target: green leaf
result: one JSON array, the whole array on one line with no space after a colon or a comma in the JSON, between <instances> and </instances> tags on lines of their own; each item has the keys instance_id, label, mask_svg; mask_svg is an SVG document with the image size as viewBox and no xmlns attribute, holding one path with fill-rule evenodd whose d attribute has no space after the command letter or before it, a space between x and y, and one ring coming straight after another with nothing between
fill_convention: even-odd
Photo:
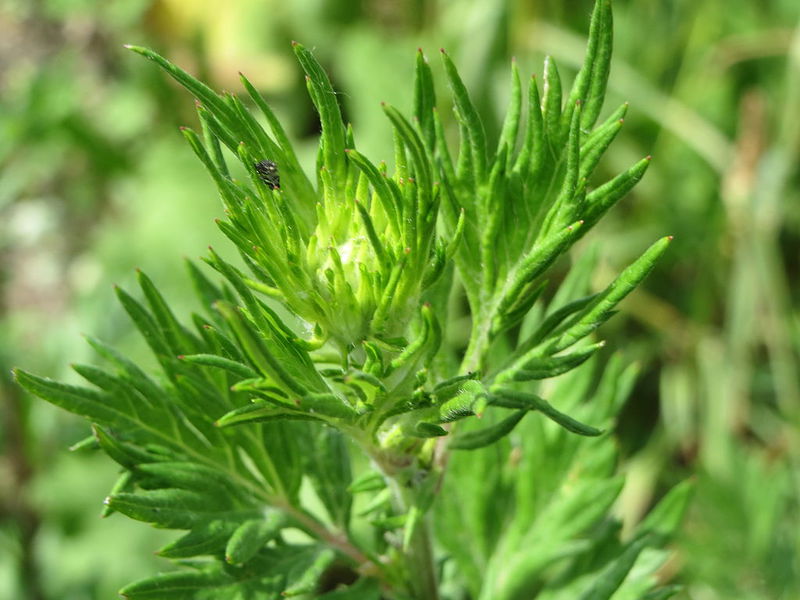
<instances>
[{"instance_id":1,"label":"green leaf","mask_svg":"<svg viewBox=\"0 0 800 600\"><path fill-rule=\"evenodd\" d=\"M518 66L515 59L512 59L511 72L511 90L505 119L501 131L498 143L498 153L504 146L508 148L510 153L514 151L517 145L517 141L521 116L522 102L522 88Z\"/></svg>"},{"instance_id":2,"label":"green leaf","mask_svg":"<svg viewBox=\"0 0 800 600\"><path fill-rule=\"evenodd\" d=\"M511 408L538 411L569 431L585 436L600 436L604 431L582 423L559 411L543 399L535 395L518 391L498 385L493 385L489 390L495 397L492 403L496 405Z\"/></svg>"},{"instance_id":3,"label":"green leaf","mask_svg":"<svg viewBox=\"0 0 800 600\"><path fill-rule=\"evenodd\" d=\"M132 471L126 469L117 479L112 487L109 495L132 492L136 486L135 477ZM101 513L101 517L105 518L114 513L113 509L106 505L105 504Z\"/></svg>"},{"instance_id":4,"label":"green leaf","mask_svg":"<svg viewBox=\"0 0 800 600\"><path fill-rule=\"evenodd\" d=\"M512 309L515 304L523 300L523 291L553 263L580 235L583 222L579 221L547 237L542 243L538 244L520 260L519 264L506 283L501 293L501 300L497 312L502 314Z\"/></svg>"},{"instance_id":5,"label":"green leaf","mask_svg":"<svg viewBox=\"0 0 800 600\"><path fill-rule=\"evenodd\" d=\"M190 600L195 598L195 593L233 584L236 579L219 570L194 572L183 571L161 574L138 581L121 589L119 593L122 597L131 600L164 600L168 598L178 600Z\"/></svg>"},{"instance_id":6,"label":"green leaf","mask_svg":"<svg viewBox=\"0 0 800 600\"><path fill-rule=\"evenodd\" d=\"M200 342L189 333L177 320L163 297L150 279L142 271L137 269L137 279L144 294L152 314L160 329L163 337L169 345L175 354L188 351L196 351L201 346Z\"/></svg>"},{"instance_id":7,"label":"green leaf","mask_svg":"<svg viewBox=\"0 0 800 600\"><path fill-rule=\"evenodd\" d=\"M440 426L429 422L422 421L415 423L413 429L408 431L408 435L425 439L430 438L440 437L448 435L448 431Z\"/></svg>"},{"instance_id":8,"label":"green leaf","mask_svg":"<svg viewBox=\"0 0 800 600\"><path fill-rule=\"evenodd\" d=\"M579 600L609 600L622 583L627 575L630 571L639 555L646 545L647 541L643 539L632 542L621 555L604 569L589 588L580 596Z\"/></svg>"},{"instance_id":9,"label":"green leaf","mask_svg":"<svg viewBox=\"0 0 800 600\"><path fill-rule=\"evenodd\" d=\"M387 179L369 160L356 150L348 148L345 152L349 159L362 171L369 181L373 188L375 195L388 218L390 227L395 235L400 235L400 223L399 208L396 204L395 197Z\"/></svg>"},{"instance_id":10,"label":"green leaf","mask_svg":"<svg viewBox=\"0 0 800 600\"><path fill-rule=\"evenodd\" d=\"M492 444L509 434L516 426L528 411L526 410L519 410L502 420L490 426L479 429L455 434L450 437L448 443L448 448L455 450L475 450Z\"/></svg>"},{"instance_id":11,"label":"green leaf","mask_svg":"<svg viewBox=\"0 0 800 600\"><path fill-rule=\"evenodd\" d=\"M133 519L150 523L157 527L173 529L190 529L199 523L217 518L224 518L233 507L228 503L211 503L209 495L182 489L158 489L134 493L123 493L108 497L105 502L110 508L126 515Z\"/></svg>"},{"instance_id":12,"label":"green leaf","mask_svg":"<svg viewBox=\"0 0 800 600\"><path fill-rule=\"evenodd\" d=\"M670 585L650 592L640 598L640 600L667 600L682 591L684 587L677 585Z\"/></svg>"},{"instance_id":13,"label":"green leaf","mask_svg":"<svg viewBox=\"0 0 800 600\"><path fill-rule=\"evenodd\" d=\"M156 63L166 72L190 92L201 102L211 109L218 118L226 120L233 117L232 112L220 96L219 96L206 85L190 75L155 52L146 48L127 44L125 47Z\"/></svg>"},{"instance_id":14,"label":"green leaf","mask_svg":"<svg viewBox=\"0 0 800 600\"><path fill-rule=\"evenodd\" d=\"M544 84L541 110L543 115L544 127L551 145L560 146L560 125L562 106L562 90L560 77L556 63L552 56L546 56L544 63L543 80Z\"/></svg>"},{"instance_id":15,"label":"green leaf","mask_svg":"<svg viewBox=\"0 0 800 600\"><path fill-rule=\"evenodd\" d=\"M269 377L287 390L295 394L305 394L307 390L304 386L302 381L291 376L287 369L287 364L280 361L273 353L275 346L267 347L262 340L261 331L256 332L243 316L240 309L223 302L219 302L214 306L226 320L236 334L238 341L248 358L257 368L262 376Z\"/></svg>"},{"instance_id":16,"label":"green leaf","mask_svg":"<svg viewBox=\"0 0 800 600\"><path fill-rule=\"evenodd\" d=\"M412 126L397 109L387 104L383 104L383 111L387 115L411 156L414 169L414 174L418 183L418 188L422 197L428 196L428 204L430 204L430 191L432 183L432 176L430 168L430 161L424 143ZM421 214L414 216L420 220L426 219L429 206L424 205L420 207Z\"/></svg>"},{"instance_id":17,"label":"green leaf","mask_svg":"<svg viewBox=\"0 0 800 600\"><path fill-rule=\"evenodd\" d=\"M383 475L375 471L366 471L359 476L348 486L347 491L352 494L381 490L386 488L386 482Z\"/></svg>"},{"instance_id":18,"label":"green leaf","mask_svg":"<svg viewBox=\"0 0 800 600\"><path fill-rule=\"evenodd\" d=\"M545 136L544 121L541 109L541 100L539 94L537 82L535 77L531 77L528 90L527 107L527 123L523 143L514 165L513 172L522 174L523 181L533 174L538 174L545 157L544 148Z\"/></svg>"},{"instance_id":19,"label":"green leaf","mask_svg":"<svg viewBox=\"0 0 800 600\"><path fill-rule=\"evenodd\" d=\"M240 565L248 561L271 540L276 537L286 523L286 519L280 512L270 510L265 513L263 518L248 520L238 526L230 537L225 548L225 561L231 564Z\"/></svg>"},{"instance_id":20,"label":"green leaf","mask_svg":"<svg viewBox=\"0 0 800 600\"><path fill-rule=\"evenodd\" d=\"M568 323L562 326L558 331L559 335L545 345L543 353L548 354L559 352L583 338L612 316L614 307L641 283L654 267L655 263L666 250L672 240L672 235L661 239L651 246L643 255L627 268L591 303L580 312Z\"/></svg>"},{"instance_id":21,"label":"green leaf","mask_svg":"<svg viewBox=\"0 0 800 600\"><path fill-rule=\"evenodd\" d=\"M92 427L93 434L99 445L114 461L127 469L131 469L140 464L155 461L156 457L136 445L127 443L114 437L110 432L95 424Z\"/></svg>"},{"instance_id":22,"label":"green leaf","mask_svg":"<svg viewBox=\"0 0 800 600\"><path fill-rule=\"evenodd\" d=\"M61 383L48 379L39 377L19 369L14 369L13 373L16 380L26 391L70 412L103 423L118 423L120 419L120 414L108 404L108 395L91 389Z\"/></svg>"},{"instance_id":23,"label":"green leaf","mask_svg":"<svg viewBox=\"0 0 800 600\"><path fill-rule=\"evenodd\" d=\"M486 388L479 382L471 379L467 379L459 383L455 390L451 390L452 384L442 388L435 392L437 401L441 402L439 413L440 422L446 423L476 414L481 417L480 411L476 412L476 408L487 395Z\"/></svg>"},{"instance_id":24,"label":"green leaf","mask_svg":"<svg viewBox=\"0 0 800 600\"><path fill-rule=\"evenodd\" d=\"M594 301L600 294L592 294L569 302L550 313L541 323L536 330L520 343L512 358L516 359L520 356L536 346L541 342L559 325L572 315L583 309Z\"/></svg>"},{"instance_id":25,"label":"green leaf","mask_svg":"<svg viewBox=\"0 0 800 600\"><path fill-rule=\"evenodd\" d=\"M282 592L283 596L290 597L315 592L319 581L327 569L334 561L336 557L335 552L329 549L321 550L307 570Z\"/></svg>"},{"instance_id":26,"label":"green leaf","mask_svg":"<svg viewBox=\"0 0 800 600\"><path fill-rule=\"evenodd\" d=\"M242 378L257 378L259 374L248 366L241 363L224 357L208 354L196 354L194 355L184 355L178 356L178 359L184 362L221 369L231 373Z\"/></svg>"},{"instance_id":27,"label":"green leaf","mask_svg":"<svg viewBox=\"0 0 800 600\"><path fill-rule=\"evenodd\" d=\"M270 402L256 402L230 411L215 421L215 423L218 427L227 427L240 424L264 422L278 420L314 420L317 418L298 410L294 410L280 406Z\"/></svg>"},{"instance_id":28,"label":"green leaf","mask_svg":"<svg viewBox=\"0 0 800 600\"><path fill-rule=\"evenodd\" d=\"M622 128L624 120L621 117L607 126L595 132L598 135L590 137L580 150L580 170L578 176L578 180L586 180L591 176L603 155Z\"/></svg>"},{"instance_id":29,"label":"green leaf","mask_svg":"<svg viewBox=\"0 0 800 600\"><path fill-rule=\"evenodd\" d=\"M647 535L658 543L663 543L676 532L691 502L695 488L694 480L690 479L678 484L671 489L647 515L637 527L637 535Z\"/></svg>"},{"instance_id":30,"label":"green leaf","mask_svg":"<svg viewBox=\"0 0 800 600\"><path fill-rule=\"evenodd\" d=\"M474 177L476 181L483 181L487 171L487 148L485 132L482 121L454 64L443 49L441 54L449 84L453 92L457 117L464 127L472 164L474 169Z\"/></svg>"},{"instance_id":31,"label":"green leaf","mask_svg":"<svg viewBox=\"0 0 800 600\"><path fill-rule=\"evenodd\" d=\"M174 349L170 347L163 334L162 330L151 314L136 300L121 288L115 286L115 291L121 304L148 345L168 373L173 372L172 363L176 360L175 356L182 351L178 348Z\"/></svg>"},{"instance_id":32,"label":"green leaf","mask_svg":"<svg viewBox=\"0 0 800 600\"><path fill-rule=\"evenodd\" d=\"M499 373L495 379L495 383L503 383L513 381L520 381L537 380L555 377L574 369L581 365L605 345L604 341L581 349L576 350L571 353L557 356L536 356L534 351L533 357L524 356L507 369Z\"/></svg>"},{"instance_id":33,"label":"green leaf","mask_svg":"<svg viewBox=\"0 0 800 600\"><path fill-rule=\"evenodd\" d=\"M241 490L234 484L229 475L220 469L189 461L170 461L154 462L150 461L136 466L135 470L142 479L147 478L150 483L150 487L175 488L193 491L206 495L209 499L221 504L226 504L240 498Z\"/></svg>"},{"instance_id":34,"label":"green leaf","mask_svg":"<svg viewBox=\"0 0 800 600\"><path fill-rule=\"evenodd\" d=\"M327 75L312 54L301 44L293 42L293 49L308 78L312 91L312 99L319 113L322 128L321 147L323 163L334 176L343 178L340 182L344 183L344 167L345 129L336 95Z\"/></svg>"},{"instance_id":35,"label":"green leaf","mask_svg":"<svg viewBox=\"0 0 800 600\"><path fill-rule=\"evenodd\" d=\"M416 58L414 88L414 116L417 122L419 129L427 147L432 150L435 144L434 115L436 100L431 69L420 47L417 53Z\"/></svg>"},{"instance_id":36,"label":"green leaf","mask_svg":"<svg viewBox=\"0 0 800 600\"><path fill-rule=\"evenodd\" d=\"M591 129L600 114L605 96L608 78L610 70L613 41L613 20L610 0L597 0L590 27L590 46L587 50L587 59L592 62L590 83L581 120L581 127L585 130Z\"/></svg>"},{"instance_id":37,"label":"green leaf","mask_svg":"<svg viewBox=\"0 0 800 600\"><path fill-rule=\"evenodd\" d=\"M651 161L651 157L647 156L626 171L620 174L610 181L587 194L584 206L583 218L587 226L584 233L597 223L600 219L613 205L630 191L644 175Z\"/></svg>"},{"instance_id":38,"label":"green leaf","mask_svg":"<svg viewBox=\"0 0 800 600\"><path fill-rule=\"evenodd\" d=\"M216 555L224 549L228 540L237 527L238 522L230 519L216 519L197 525L188 533L174 541L167 544L158 550L157 554L166 558L187 558L206 555Z\"/></svg>"},{"instance_id":39,"label":"green leaf","mask_svg":"<svg viewBox=\"0 0 800 600\"><path fill-rule=\"evenodd\" d=\"M353 584L342 589L338 589L318 596L318 600L380 600L380 588L375 579L362 578Z\"/></svg>"},{"instance_id":40,"label":"green leaf","mask_svg":"<svg viewBox=\"0 0 800 600\"><path fill-rule=\"evenodd\" d=\"M351 462L347 441L341 432L331 427L324 426L318 428L313 434L312 441L306 448L304 466L317 494L322 501L333 523L345 530L349 527L352 499L349 488L352 481Z\"/></svg>"}]
</instances>

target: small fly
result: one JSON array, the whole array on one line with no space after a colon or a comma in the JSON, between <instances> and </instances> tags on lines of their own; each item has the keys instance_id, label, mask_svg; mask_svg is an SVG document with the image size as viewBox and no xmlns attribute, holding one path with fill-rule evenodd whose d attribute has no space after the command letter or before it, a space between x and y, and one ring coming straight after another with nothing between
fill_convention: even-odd
<instances>
[{"instance_id":1,"label":"small fly","mask_svg":"<svg viewBox=\"0 0 800 600\"><path fill-rule=\"evenodd\" d=\"M264 184L268 186L272 189L280 189L280 179L276 162L266 159L264 159L253 165L257 173Z\"/></svg>"}]
</instances>

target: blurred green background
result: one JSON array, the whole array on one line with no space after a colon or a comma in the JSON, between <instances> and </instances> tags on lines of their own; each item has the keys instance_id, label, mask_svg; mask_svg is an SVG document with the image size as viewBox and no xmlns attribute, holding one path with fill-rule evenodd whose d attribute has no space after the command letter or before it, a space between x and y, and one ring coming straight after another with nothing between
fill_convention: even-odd
<instances>
[{"instance_id":1,"label":"blurred green background","mask_svg":"<svg viewBox=\"0 0 800 600\"><path fill-rule=\"evenodd\" d=\"M212 221L222 212L213 187L177 131L179 124L195 125L193 102L151 65L121 48L124 42L150 46L220 89L239 90L238 71L246 73L272 103L312 165L318 125L288 43L294 38L313 48L330 73L362 151L374 159L391 158L391 130L378 105L383 98L408 111L415 49L422 46L439 76L438 47L449 49L494 132L506 101L509 58L515 55L523 72L540 72L543 51L553 55L569 80L582 57L591 0L233 0L224 5L208 0L0 0L0 547L0 600L113 598L120 585L168 566L151 553L169 536L120 517L99 518L103 498L115 476L113 464L96 454L64 450L87 434L84 423L24 395L9 379L12 365L67 379L69 362L92 361L79 333L89 332L148 360L110 290L112 284L128 285L137 266L148 272L179 309L191 306L181 258L200 256L208 244L227 247ZM642 364L642 375L618 429L629 479L616 512L631 525L674 483L692 475L697 481L695 501L662 579L683 584L682 599L800 599L800 89L800 4L795 0L615 0L616 47L606 111L626 100L631 103L625 127L602 167L604 177L651 153L655 157L647 177L586 242L597 243L602 257L598 288L657 237L671 233L677 238L669 255L604 331L609 347Z\"/></svg>"}]
</instances>

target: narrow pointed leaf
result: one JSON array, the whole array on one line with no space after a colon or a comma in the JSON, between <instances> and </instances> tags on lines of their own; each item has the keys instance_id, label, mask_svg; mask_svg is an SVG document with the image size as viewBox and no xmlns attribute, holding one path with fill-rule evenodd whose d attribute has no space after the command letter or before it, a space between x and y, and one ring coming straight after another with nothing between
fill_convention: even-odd
<instances>
[{"instance_id":1,"label":"narrow pointed leaf","mask_svg":"<svg viewBox=\"0 0 800 600\"><path fill-rule=\"evenodd\" d=\"M243 564L249 560L268 542L277 536L286 523L286 518L280 513L276 511L268 511L263 518L249 520L238 526L230 537L225 548L225 562L236 565Z\"/></svg>"},{"instance_id":2,"label":"narrow pointed leaf","mask_svg":"<svg viewBox=\"0 0 800 600\"><path fill-rule=\"evenodd\" d=\"M508 417L493 425L475 430L456 434L449 438L448 448L456 450L475 450L492 444L509 434L516 426L528 411L526 410L518 410Z\"/></svg>"}]
</instances>

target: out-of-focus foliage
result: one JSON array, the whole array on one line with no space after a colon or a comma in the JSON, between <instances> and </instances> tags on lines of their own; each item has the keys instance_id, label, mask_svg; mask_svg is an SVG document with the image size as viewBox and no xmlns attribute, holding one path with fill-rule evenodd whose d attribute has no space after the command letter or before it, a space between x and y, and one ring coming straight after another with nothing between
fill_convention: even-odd
<instances>
[{"instance_id":1,"label":"out-of-focus foliage","mask_svg":"<svg viewBox=\"0 0 800 600\"><path fill-rule=\"evenodd\" d=\"M240 69L269 97L302 145L318 128L293 65L288 43L293 37L313 46L339 88L353 91L339 99L366 155L391 157L379 101L409 101L413 49L446 47L458 64L475 101L501 115L509 55L515 54L523 74L538 67L544 48L558 59L569 81L580 59L591 2L451 1L240 0L226 4L187 1L4 0L0 8L0 359L3 424L0 441L0 598L108 598L123 583L154 568L94 541L149 534L121 519L90 523L78 518L80 504L98 502L114 475L81 454L52 458L83 434L82 425L28 399L9 383L11 361L50 373L85 350L78 334L82 329L139 351L112 299L110 283L131 281L134 266L145 268L179 302L187 296L182 282L171 280L172 262L164 257L195 256L217 235L212 222L219 204L175 128L193 118L164 79L122 51L122 43L148 44L220 87L236 87ZM697 473L695 501L673 560L664 567L664 577L681 568L685 599L712 600L732 597L765 600L800 597L798 489L800 222L797 163L800 93L799 9L795 0L724 0L663 2L616 0L617 33L608 107L629 99L632 105L614 149L599 168L606 175L651 152L655 157L647 177L604 228L617 239L600 255L610 272L629 261L646 242L667 230L677 238L667 259L623 311L605 330L611 345L642 361L642 373L619 427L631 473L618 512L631 524L668 488L688 474ZM150 538L141 540L142 550L160 545Z\"/></svg>"}]
</instances>

